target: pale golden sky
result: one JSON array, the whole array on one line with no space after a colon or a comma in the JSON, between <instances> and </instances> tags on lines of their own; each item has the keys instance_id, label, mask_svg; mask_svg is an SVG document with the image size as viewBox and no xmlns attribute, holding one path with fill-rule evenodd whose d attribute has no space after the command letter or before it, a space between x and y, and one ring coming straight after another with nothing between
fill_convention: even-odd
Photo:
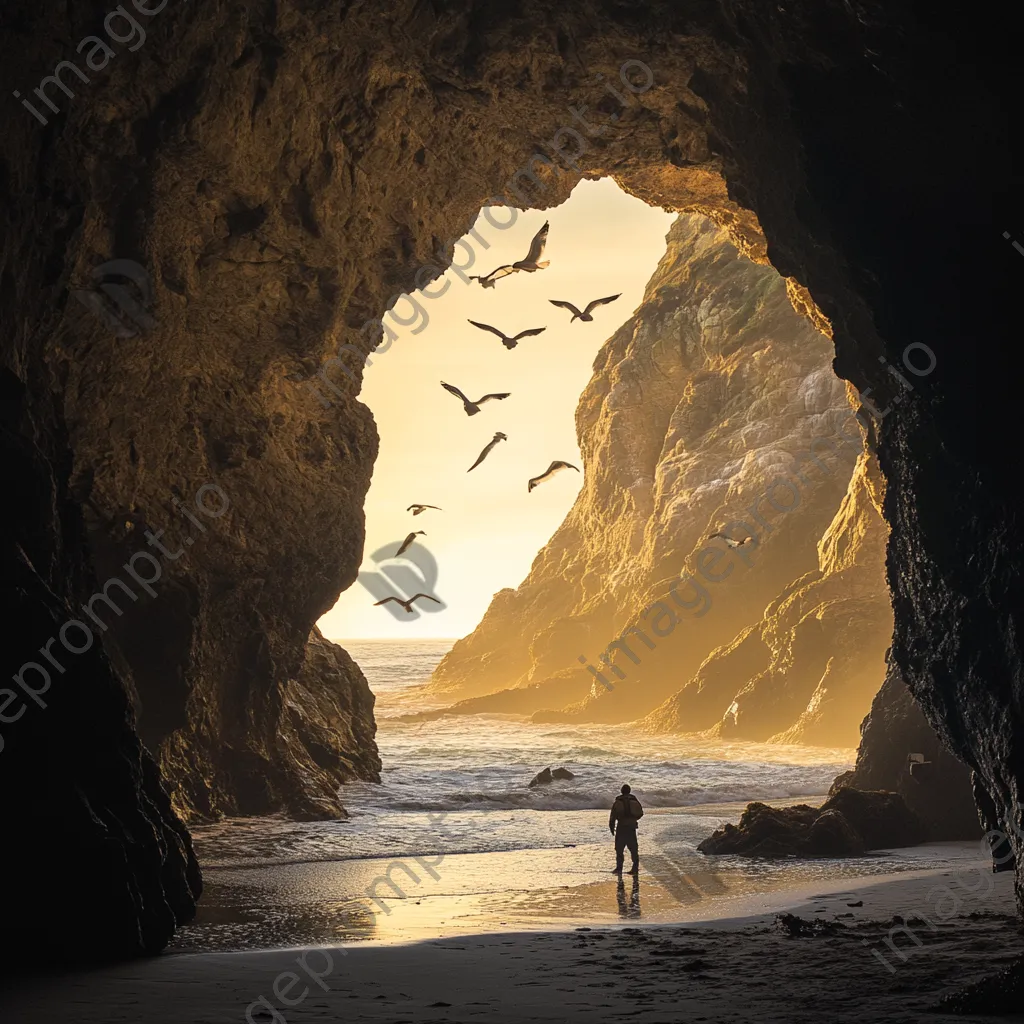
<instances>
[{"instance_id":1,"label":"pale golden sky","mask_svg":"<svg viewBox=\"0 0 1024 1024\"><path fill-rule=\"evenodd\" d=\"M373 412L380 434L380 450L366 504L367 537L361 573L379 572L393 562L375 565L370 556L383 545L397 547L411 530L427 530L418 540L435 558L439 569L433 594L445 603L445 609L397 621L360 582L353 585L318 623L328 638L461 637L475 628L496 590L521 584L534 558L567 514L582 484L583 474L565 470L528 493L526 483L558 458L583 468L575 435L574 412L600 346L634 312L665 248L665 236L674 217L623 193L611 179L581 182L566 203L552 210L520 212L511 227L501 231L479 216L474 229L491 247L486 250L470 235L477 262L463 273L485 273L526 256L531 239L546 219L550 222L545 271L508 275L489 290L462 280L453 270L427 288L436 298L415 295L430 321L415 335L417 324L395 329L399 337L365 369L361 398ZM570 322L570 314L546 301L564 298L582 309L589 300L618 292L622 298L594 310L594 323ZM526 328L546 326L548 330L507 351L497 337L468 324L467 318L489 323L511 336ZM511 392L509 399L487 402L475 416L466 416L461 401L441 388L440 380L457 386L473 400L489 392ZM508 435L471 474L466 471L497 430ZM414 517L406 508L413 501L442 506ZM407 321L413 316L408 300L400 300L395 311ZM498 207L493 219L505 224L510 211ZM456 246L456 261L466 262L465 251ZM389 593L400 589L382 580ZM421 600L415 607L437 607Z\"/></svg>"}]
</instances>

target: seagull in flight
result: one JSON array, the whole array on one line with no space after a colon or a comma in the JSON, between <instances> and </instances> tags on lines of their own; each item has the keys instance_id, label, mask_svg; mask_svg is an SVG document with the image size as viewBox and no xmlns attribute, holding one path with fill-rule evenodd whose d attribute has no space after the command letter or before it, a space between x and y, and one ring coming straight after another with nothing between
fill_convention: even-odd
<instances>
[{"instance_id":1,"label":"seagull in flight","mask_svg":"<svg viewBox=\"0 0 1024 1024\"><path fill-rule=\"evenodd\" d=\"M594 318L591 312L595 307L612 302L620 297L622 293L590 301L582 312L569 302L561 300L548 300L555 305L567 309L573 314L570 323L578 319L587 322L591 322Z\"/></svg>"},{"instance_id":2,"label":"seagull in flight","mask_svg":"<svg viewBox=\"0 0 1024 1024\"><path fill-rule=\"evenodd\" d=\"M496 281L517 271L533 272L547 267L550 261L539 262L548 236L549 224L547 220L532 240L528 254L524 259L509 265L504 265L497 268L489 274L484 276L470 275L471 279L477 280L484 288L493 288Z\"/></svg>"},{"instance_id":3,"label":"seagull in flight","mask_svg":"<svg viewBox=\"0 0 1024 1024\"><path fill-rule=\"evenodd\" d=\"M510 393L495 393L487 394L474 402L468 399L462 391L454 386L441 381L441 385L449 392L462 400L466 414L472 416L480 411L480 406L490 400L502 400L510 396Z\"/></svg>"},{"instance_id":4,"label":"seagull in flight","mask_svg":"<svg viewBox=\"0 0 1024 1024\"><path fill-rule=\"evenodd\" d=\"M413 613L412 604L419 598L425 598L434 601L437 603L442 603L439 599L423 593L417 593L406 601L396 596L390 596L380 601L374 603L374 606L379 606L392 601L400 605L405 609L407 613Z\"/></svg>"},{"instance_id":5,"label":"seagull in flight","mask_svg":"<svg viewBox=\"0 0 1024 1024\"><path fill-rule=\"evenodd\" d=\"M507 435L501 432L496 432L492 440L485 446L476 460L467 472L471 471L477 467L487 456L497 443L501 441L507 440Z\"/></svg>"},{"instance_id":6,"label":"seagull in flight","mask_svg":"<svg viewBox=\"0 0 1024 1024\"><path fill-rule=\"evenodd\" d=\"M541 483L549 479L563 469L572 469L579 472L579 468L565 461L556 460L551 463L546 471L538 476L528 481L528 493Z\"/></svg>"},{"instance_id":7,"label":"seagull in flight","mask_svg":"<svg viewBox=\"0 0 1024 1024\"><path fill-rule=\"evenodd\" d=\"M416 516L420 514L425 510L429 508L430 509L443 510L436 506L425 504L415 503L407 507L407 511L412 511L413 515Z\"/></svg>"},{"instance_id":8,"label":"seagull in flight","mask_svg":"<svg viewBox=\"0 0 1024 1024\"><path fill-rule=\"evenodd\" d=\"M741 540L736 540L727 536L720 532L716 532L708 537L708 540L719 538L723 539L726 544L729 548L734 549L741 547L754 538L750 536L745 537Z\"/></svg>"},{"instance_id":9,"label":"seagull in flight","mask_svg":"<svg viewBox=\"0 0 1024 1024\"><path fill-rule=\"evenodd\" d=\"M480 329L488 331L498 336L506 348L510 350L516 347L517 343L521 338L538 335L544 331L547 327L525 330L520 332L514 336L508 336L493 326L471 320L467 321Z\"/></svg>"},{"instance_id":10,"label":"seagull in flight","mask_svg":"<svg viewBox=\"0 0 1024 1024\"><path fill-rule=\"evenodd\" d=\"M425 531L418 531L409 533L401 545L399 549L393 557L397 558L401 556L414 541L416 536L421 535L425 535Z\"/></svg>"}]
</instances>

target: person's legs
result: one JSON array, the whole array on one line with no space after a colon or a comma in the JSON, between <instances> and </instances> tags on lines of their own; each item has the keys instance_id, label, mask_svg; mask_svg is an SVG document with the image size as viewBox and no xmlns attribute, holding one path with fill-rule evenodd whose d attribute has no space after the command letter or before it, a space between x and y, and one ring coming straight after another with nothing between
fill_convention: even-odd
<instances>
[{"instance_id":1,"label":"person's legs","mask_svg":"<svg viewBox=\"0 0 1024 1024\"><path fill-rule=\"evenodd\" d=\"M638 850L637 829L626 829L625 844L630 852L632 861L631 868L632 872L638 872ZM620 867L621 865L621 855L620 853Z\"/></svg>"},{"instance_id":2,"label":"person's legs","mask_svg":"<svg viewBox=\"0 0 1024 1024\"><path fill-rule=\"evenodd\" d=\"M615 871L621 873L624 861L624 851L628 838L629 830L623 828L620 826L616 828L615 839L616 864Z\"/></svg>"}]
</instances>

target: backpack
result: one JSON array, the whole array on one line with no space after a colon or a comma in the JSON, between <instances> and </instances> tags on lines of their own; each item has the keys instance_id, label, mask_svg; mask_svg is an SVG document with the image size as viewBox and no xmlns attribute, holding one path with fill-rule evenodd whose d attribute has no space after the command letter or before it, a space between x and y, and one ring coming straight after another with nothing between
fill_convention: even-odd
<instances>
[{"instance_id":1,"label":"backpack","mask_svg":"<svg viewBox=\"0 0 1024 1024\"><path fill-rule=\"evenodd\" d=\"M642 806L637 798L632 793L618 798L623 802L623 813L637 821L643 816L644 812Z\"/></svg>"}]
</instances>

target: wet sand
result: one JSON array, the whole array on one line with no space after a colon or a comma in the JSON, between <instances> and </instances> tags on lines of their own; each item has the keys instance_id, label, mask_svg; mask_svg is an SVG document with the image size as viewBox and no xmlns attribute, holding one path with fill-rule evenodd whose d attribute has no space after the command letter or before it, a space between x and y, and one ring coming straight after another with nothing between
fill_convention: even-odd
<instances>
[{"instance_id":1,"label":"wet sand","mask_svg":"<svg viewBox=\"0 0 1024 1024\"><path fill-rule=\"evenodd\" d=\"M510 929L406 943L356 943L348 946L235 953L173 954L122 966L22 982L5 1000L9 1019L36 1024L64 1018L86 1024L192 1024L366 1021L409 1022L490 1020L494 1022L604 1020L749 1022L963 1021L937 1009L941 997L1005 966L1024 951L1013 917L1012 876L929 870L880 881L868 879L790 897L789 908L818 933L793 937L772 912L685 925L648 924L644 904L650 881L639 875L640 911L631 903L632 879L624 879L625 896L614 926L581 926L573 930L526 932Z\"/></svg>"},{"instance_id":2,"label":"wet sand","mask_svg":"<svg viewBox=\"0 0 1024 1024\"><path fill-rule=\"evenodd\" d=\"M619 879L608 871L613 859L606 844L583 848L458 855L442 858L350 861L209 872L198 921L180 930L171 949L180 952L259 950L279 946L403 942L494 931L566 930L581 925L611 925L627 915L648 924L693 922L742 917L786 908L813 894L890 877L915 876L960 862L970 864L976 844L929 845L867 859L772 862L642 853L640 876Z\"/></svg>"},{"instance_id":3,"label":"wet sand","mask_svg":"<svg viewBox=\"0 0 1024 1024\"><path fill-rule=\"evenodd\" d=\"M395 943L498 931L547 931L614 924L626 915L649 924L745 917L790 906L809 895L897 873L928 871L978 860L978 844L932 844L857 858L771 861L732 857L707 858L695 852L695 844L726 820L736 820L744 805L724 804L649 812L642 821L640 844L642 870L635 888L628 877L622 887L609 872L615 860L607 830L599 841L565 847L400 858L311 861L254 867L215 868L204 871L204 892L196 922L180 930L171 949L178 952L222 952L298 946L374 942ZM559 812L561 816L595 817L594 812Z\"/></svg>"}]
</instances>

